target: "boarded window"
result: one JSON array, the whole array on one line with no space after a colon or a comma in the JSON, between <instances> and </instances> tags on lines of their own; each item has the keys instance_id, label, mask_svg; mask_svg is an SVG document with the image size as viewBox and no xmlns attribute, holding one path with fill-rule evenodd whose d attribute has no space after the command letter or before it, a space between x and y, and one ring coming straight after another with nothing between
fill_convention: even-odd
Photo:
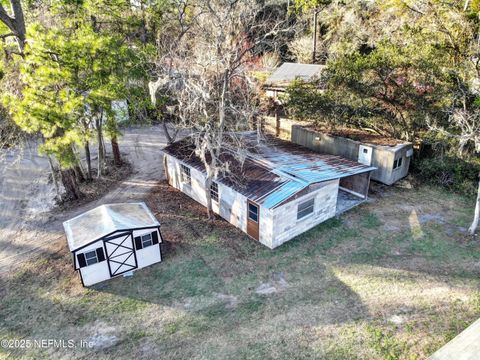
<instances>
[{"instance_id":1,"label":"boarded window","mask_svg":"<svg viewBox=\"0 0 480 360\"><path fill-rule=\"evenodd\" d=\"M191 185L191 175L190 168L185 165L181 164L181 181L186 184Z\"/></svg>"},{"instance_id":2,"label":"boarded window","mask_svg":"<svg viewBox=\"0 0 480 360\"><path fill-rule=\"evenodd\" d=\"M298 206L297 213L297 220L301 219L310 214L313 213L314 209L314 199L309 199L311 200L308 200L299 204Z\"/></svg>"},{"instance_id":3,"label":"boarded window","mask_svg":"<svg viewBox=\"0 0 480 360\"><path fill-rule=\"evenodd\" d=\"M219 197L218 192L218 184L216 182L212 182L210 189L210 194L212 201L218 202Z\"/></svg>"},{"instance_id":4,"label":"boarded window","mask_svg":"<svg viewBox=\"0 0 480 360\"><path fill-rule=\"evenodd\" d=\"M255 221L253 222L258 222L258 206L257 206L253 204L249 203L248 206L248 217L249 219Z\"/></svg>"}]
</instances>

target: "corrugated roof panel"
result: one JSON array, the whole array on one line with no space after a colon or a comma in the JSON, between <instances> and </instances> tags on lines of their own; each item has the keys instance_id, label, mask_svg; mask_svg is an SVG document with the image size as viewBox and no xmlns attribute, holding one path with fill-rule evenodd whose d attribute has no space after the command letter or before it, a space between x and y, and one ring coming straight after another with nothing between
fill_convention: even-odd
<instances>
[{"instance_id":1,"label":"corrugated roof panel","mask_svg":"<svg viewBox=\"0 0 480 360\"><path fill-rule=\"evenodd\" d=\"M293 181L288 181L280 187L276 189L271 193L264 197L260 202L265 208L272 208L283 201L289 198L309 185Z\"/></svg>"}]
</instances>

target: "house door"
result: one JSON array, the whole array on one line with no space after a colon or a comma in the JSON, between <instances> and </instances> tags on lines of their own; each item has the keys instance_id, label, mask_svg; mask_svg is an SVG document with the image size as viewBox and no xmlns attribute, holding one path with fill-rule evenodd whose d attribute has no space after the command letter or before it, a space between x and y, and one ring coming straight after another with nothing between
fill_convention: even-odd
<instances>
[{"instance_id":1,"label":"house door","mask_svg":"<svg viewBox=\"0 0 480 360\"><path fill-rule=\"evenodd\" d=\"M259 218L260 220L259 206L256 204L252 202L248 201L247 204L247 234L253 238L257 240L259 240Z\"/></svg>"},{"instance_id":2,"label":"house door","mask_svg":"<svg viewBox=\"0 0 480 360\"><path fill-rule=\"evenodd\" d=\"M373 151L372 147L364 146L365 145L360 145L359 148L358 161L359 163L364 164L370 166L372 161L372 155Z\"/></svg>"},{"instance_id":3,"label":"house door","mask_svg":"<svg viewBox=\"0 0 480 360\"><path fill-rule=\"evenodd\" d=\"M107 238L104 241L110 273L111 277L136 269L138 265L133 244L133 238L132 233L122 233L124 234L117 235L113 237Z\"/></svg>"}]
</instances>

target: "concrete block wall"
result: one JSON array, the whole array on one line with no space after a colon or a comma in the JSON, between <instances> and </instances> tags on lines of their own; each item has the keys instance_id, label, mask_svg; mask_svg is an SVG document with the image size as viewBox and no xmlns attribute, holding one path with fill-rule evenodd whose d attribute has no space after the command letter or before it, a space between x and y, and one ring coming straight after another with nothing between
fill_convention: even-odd
<instances>
[{"instance_id":1,"label":"concrete block wall","mask_svg":"<svg viewBox=\"0 0 480 360\"><path fill-rule=\"evenodd\" d=\"M271 248L275 248L328 219L335 216L338 191L339 187L339 179L334 180L322 183L323 186L312 191L292 201L288 202L272 211L273 219L273 236ZM312 198L315 198L314 205L314 210L313 214L307 215L304 219L297 220L298 205Z\"/></svg>"}]
</instances>

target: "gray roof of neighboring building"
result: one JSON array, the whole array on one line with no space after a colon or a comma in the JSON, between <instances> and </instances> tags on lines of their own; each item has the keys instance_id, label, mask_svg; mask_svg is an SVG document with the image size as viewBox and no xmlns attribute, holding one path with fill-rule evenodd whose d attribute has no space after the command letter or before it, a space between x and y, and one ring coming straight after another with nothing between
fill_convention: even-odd
<instances>
[{"instance_id":1,"label":"gray roof of neighboring building","mask_svg":"<svg viewBox=\"0 0 480 360\"><path fill-rule=\"evenodd\" d=\"M293 81L297 79L305 81L311 81L318 77L325 66L323 65L310 64L290 63L284 63L272 73L265 83L266 86L287 86Z\"/></svg>"},{"instance_id":2,"label":"gray roof of neighboring building","mask_svg":"<svg viewBox=\"0 0 480 360\"><path fill-rule=\"evenodd\" d=\"M160 226L159 222L148 208L144 202L138 203L128 203L108 204L102 205L84 213L63 223L70 251L80 248L117 231L139 228Z\"/></svg>"}]
</instances>

